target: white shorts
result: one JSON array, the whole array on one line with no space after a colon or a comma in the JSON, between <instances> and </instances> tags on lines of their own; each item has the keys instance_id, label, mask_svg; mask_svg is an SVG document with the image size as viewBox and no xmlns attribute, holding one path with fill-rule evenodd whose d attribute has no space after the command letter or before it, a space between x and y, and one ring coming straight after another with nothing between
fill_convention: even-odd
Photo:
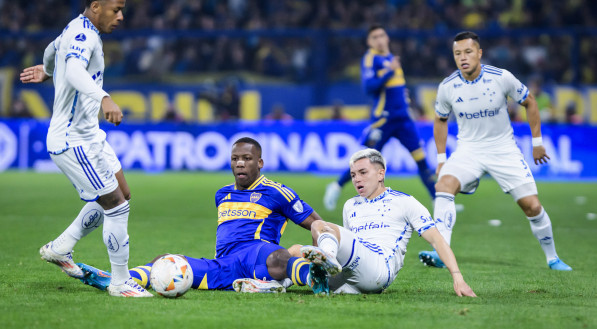
<instances>
[{"instance_id":1,"label":"white shorts","mask_svg":"<svg viewBox=\"0 0 597 329\"><path fill-rule=\"evenodd\" d=\"M380 293L391 284L396 275L397 271L394 267L395 260L388 262L389 255L379 246L364 240L358 237L351 231L343 227L339 227L341 235L337 258L338 262L343 266L343 271L329 280L330 289L337 293L350 293L354 294L363 293Z\"/></svg>"},{"instance_id":2,"label":"white shorts","mask_svg":"<svg viewBox=\"0 0 597 329\"><path fill-rule=\"evenodd\" d=\"M461 187L461 192L467 194L474 193L478 185L480 178L486 173L490 174L497 182L501 188L506 193L520 186L527 184L531 184L536 187L535 181L528 165L519 149L515 146L503 150L487 152L459 147L448 159L441 169L439 176L451 175L455 177L459 180Z\"/></svg>"},{"instance_id":3,"label":"white shorts","mask_svg":"<svg viewBox=\"0 0 597 329\"><path fill-rule=\"evenodd\" d=\"M108 194L118 188L118 182L115 175L121 168L121 165L111 146L105 141L94 143L71 147L61 154L50 154L53 161L68 178L78 192L82 200L90 202L97 200L100 196Z\"/></svg>"}]
</instances>

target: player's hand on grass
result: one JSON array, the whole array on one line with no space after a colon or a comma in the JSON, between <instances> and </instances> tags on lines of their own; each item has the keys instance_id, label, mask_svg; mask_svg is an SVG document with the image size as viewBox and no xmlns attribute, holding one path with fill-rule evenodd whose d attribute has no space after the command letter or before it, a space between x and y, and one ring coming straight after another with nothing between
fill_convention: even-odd
<instances>
[{"instance_id":1,"label":"player's hand on grass","mask_svg":"<svg viewBox=\"0 0 597 329\"><path fill-rule=\"evenodd\" d=\"M121 122L123 117L123 113L117 104L108 96L107 96L102 99L101 105L104 115L105 119L109 122L115 124L117 127Z\"/></svg>"},{"instance_id":2,"label":"player's hand on grass","mask_svg":"<svg viewBox=\"0 0 597 329\"><path fill-rule=\"evenodd\" d=\"M547 163L550 158L546 153L544 146L536 146L534 147L533 148L533 154L534 162L536 165L543 164L547 164Z\"/></svg>"},{"instance_id":3,"label":"player's hand on grass","mask_svg":"<svg viewBox=\"0 0 597 329\"><path fill-rule=\"evenodd\" d=\"M459 297L465 296L470 297L477 297L475 293L474 292L463 279L459 280L454 280L454 289L456 293Z\"/></svg>"},{"instance_id":4,"label":"player's hand on grass","mask_svg":"<svg viewBox=\"0 0 597 329\"><path fill-rule=\"evenodd\" d=\"M42 64L26 68L21 72L20 77L21 82L24 83L40 83L48 79L50 77L44 72Z\"/></svg>"}]
</instances>

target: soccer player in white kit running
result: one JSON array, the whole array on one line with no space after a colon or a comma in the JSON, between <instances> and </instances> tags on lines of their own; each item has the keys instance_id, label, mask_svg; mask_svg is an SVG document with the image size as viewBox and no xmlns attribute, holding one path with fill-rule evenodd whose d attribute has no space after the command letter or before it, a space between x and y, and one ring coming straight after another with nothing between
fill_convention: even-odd
<instances>
[{"instance_id":1,"label":"soccer player in white kit running","mask_svg":"<svg viewBox=\"0 0 597 329\"><path fill-rule=\"evenodd\" d=\"M478 35L472 32L460 32L453 40L453 54L458 70L444 80L439 86L435 109L434 136L438 154L436 193L434 209L434 216L437 227L449 245L456 216L454 197L459 192L469 194L474 193L483 174L488 173L496 180L504 192L509 193L519 205L529 220L532 232L539 242L545 254L550 269L569 271L573 269L558 258L554 245L551 220L538 199L536 185L532 174L515 142L507 110L507 97L511 98L526 108L528 120L532 133L533 157L536 164L546 164L549 158L542 144L540 118L537 103L527 87L507 70L481 64L482 51ZM448 129L447 120L452 112L455 116L458 127L458 146L447 161L445 152ZM435 251L423 251L418 255L423 263L430 266L443 267Z\"/></svg>"},{"instance_id":2,"label":"soccer player in white kit running","mask_svg":"<svg viewBox=\"0 0 597 329\"><path fill-rule=\"evenodd\" d=\"M364 149L353 154L350 160L350 172L353 184L358 194L346 202L343 209L343 227L320 220L312 223L311 230L313 238L317 246L304 246L300 248L303 257L312 262L321 265L333 276L329 281L329 288L336 293L380 293L392 283L403 266L407 245L413 232L417 232L436 249L452 275L454 290L458 296L477 296L464 280L452 251L436 228L433 219L427 209L412 196L394 190L384 185L386 163L380 152L374 149Z\"/></svg>"},{"instance_id":3,"label":"soccer player in white kit running","mask_svg":"<svg viewBox=\"0 0 597 329\"><path fill-rule=\"evenodd\" d=\"M98 115L101 106L106 120L118 126L123 116L120 109L103 89L104 58L100 33L111 33L123 19L122 11L125 6L125 0L87 0L84 12L68 24L60 35L45 50L43 64L27 68L21 73L20 78L23 83L40 83L53 76L55 88L55 97L52 116L47 137L47 148L53 161L69 179L79 193L81 199L87 202L71 225L57 238L40 248L42 259L57 265L70 277L83 278L85 274L72 260L72 250L78 241L103 223L103 240L107 247L112 269L112 282L107 289L110 295L125 297L151 297L152 295L130 278L128 270L129 238L127 231L130 191L115 153L106 141L106 133L99 128Z\"/></svg>"}]
</instances>

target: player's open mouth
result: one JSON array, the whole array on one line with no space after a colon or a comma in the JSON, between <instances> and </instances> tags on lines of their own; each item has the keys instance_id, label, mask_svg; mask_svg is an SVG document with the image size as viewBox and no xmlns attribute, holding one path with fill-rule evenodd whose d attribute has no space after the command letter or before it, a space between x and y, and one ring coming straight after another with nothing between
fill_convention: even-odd
<instances>
[{"instance_id":1,"label":"player's open mouth","mask_svg":"<svg viewBox=\"0 0 597 329\"><path fill-rule=\"evenodd\" d=\"M245 173L237 173L236 176L240 178L246 178L247 176L247 174Z\"/></svg>"},{"instance_id":2,"label":"player's open mouth","mask_svg":"<svg viewBox=\"0 0 597 329\"><path fill-rule=\"evenodd\" d=\"M465 63L461 64L461 66L464 70L465 69L469 68L469 64L468 63Z\"/></svg>"},{"instance_id":3,"label":"player's open mouth","mask_svg":"<svg viewBox=\"0 0 597 329\"><path fill-rule=\"evenodd\" d=\"M357 186L357 191L360 192L364 189L364 186L360 185Z\"/></svg>"}]
</instances>

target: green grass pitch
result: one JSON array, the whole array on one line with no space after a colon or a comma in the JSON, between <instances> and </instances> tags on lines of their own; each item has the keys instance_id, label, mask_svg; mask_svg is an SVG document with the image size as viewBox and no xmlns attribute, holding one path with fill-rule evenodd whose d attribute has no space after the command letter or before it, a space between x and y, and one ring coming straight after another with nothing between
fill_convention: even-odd
<instances>
[{"instance_id":1,"label":"green grass pitch","mask_svg":"<svg viewBox=\"0 0 597 329\"><path fill-rule=\"evenodd\" d=\"M480 298L458 298L454 294L449 273L445 270L424 267L418 262L417 253L429 247L423 239L415 236L411 240L404 267L388 290L379 295L314 297L307 288L291 287L287 294L242 294L214 291L191 291L181 298L173 300L163 298L135 299L112 298L105 293L67 277L54 266L40 260L38 249L62 232L71 222L82 206L73 188L63 175L22 172L0 172L0 328L361 328L597 328L597 220L590 220L586 213L597 213L597 185L593 183L538 183L540 198L552 220L556 246L561 258L575 269L572 273L549 271L539 244L532 235L526 218L508 195L503 194L493 179L484 179L475 196L458 196L457 201L465 206L464 212L459 213L453 236L453 247L464 277ZM130 265L141 265L161 253L182 253L197 257L212 257L214 253L216 222L214 194L219 187L234 182L231 173L169 173L154 175L132 172L127 174L133 197L129 222L130 246ZM332 180L331 176L266 173L267 177L292 187L327 220L341 224L341 209L331 212L324 211L321 201L325 185ZM76 245L74 259L109 270L109 262L99 229ZM413 195L429 207L431 203L419 181L414 178L389 177L386 185ZM284 246L310 243L310 233L290 223L280 243ZM342 200L354 195L353 186L345 186ZM501 219L503 225L496 227L488 225L488 219Z\"/></svg>"}]
</instances>

